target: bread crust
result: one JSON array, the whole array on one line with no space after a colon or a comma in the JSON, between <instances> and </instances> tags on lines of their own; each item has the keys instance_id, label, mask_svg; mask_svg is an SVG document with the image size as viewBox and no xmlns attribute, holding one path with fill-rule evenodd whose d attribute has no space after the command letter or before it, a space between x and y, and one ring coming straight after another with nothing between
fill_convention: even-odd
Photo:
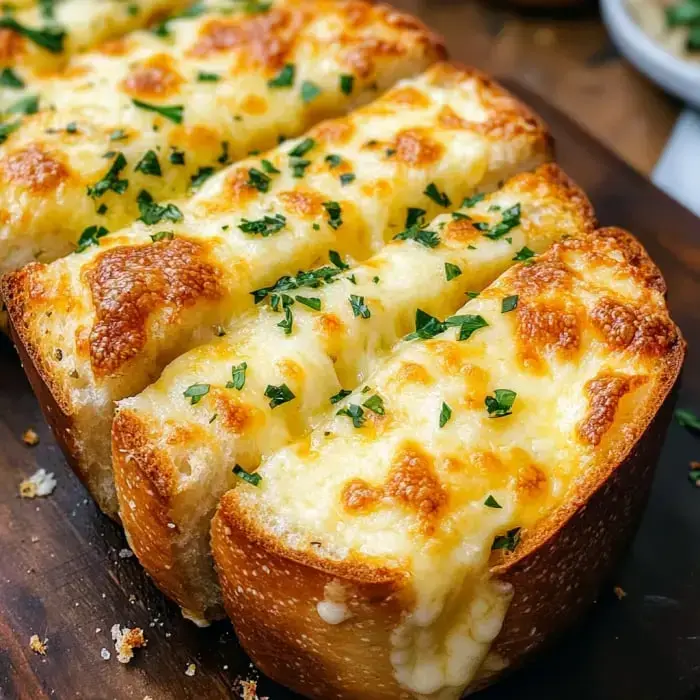
<instances>
[{"instance_id":1,"label":"bread crust","mask_svg":"<svg viewBox=\"0 0 700 700\"><path fill-rule=\"evenodd\" d=\"M212 546L227 611L248 654L271 678L309 697L349 700L409 698L410 694L396 683L390 659L392 633L402 612L411 608L401 570L372 570L372 561L327 560L308 550L291 549L257 519L255 514L240 507L233 491L223 497L212 525ZM661 359L654 392L598 466L578 482L572 496L530 531L513 554L492 556L491 576L513 586L514 596L487 663L469 690L476 690L495 680L507 668L513 668L562 632L594 601L600 587L633 535L647 498L663 436L671 414L673 395L685 354L686 345L678 331L674 344ZM636 239L620 229L602 229L598 235L616 239L626 260L633 261L643 284L660 291L665 288L660 273ZM348 589L347 605L353 616L339 625L324 624L315 607L329 587L340 582Z\"/></svg>"}]
</instances>

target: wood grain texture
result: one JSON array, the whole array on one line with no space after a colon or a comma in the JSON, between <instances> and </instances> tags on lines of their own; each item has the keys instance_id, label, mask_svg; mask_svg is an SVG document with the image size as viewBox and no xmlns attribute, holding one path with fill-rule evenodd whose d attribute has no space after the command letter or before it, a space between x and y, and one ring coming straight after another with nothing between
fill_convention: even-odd
<instances>
[{"instance_id":1,"label":"wood grain texture","mask_svg":"<svg viewBox=\"0 0 700 700\"><path fill-rule=\"evenodd\" d=\"M185 621L151 584L134 559L120 559L118 553L126 545L118 527L100 515L66 465L49 434L10 346L0 343L0 471L4 487L0 493L0 700L84 699L89 700L180 700L238 698L237 676L252 673L226 622L201 631ZM700 607L697 600L700 587L700 492L689 484L686 474L690 459L700 459L700 441L673 424L666 441L650 503L635 543L596 607L579 626L534 664L477 697L489 700L536 697L540 700L621 700L697 700L700 696ZM522 97L551 124L563 168L590 194L603 224L623 225L637 234L667 278L672 314L689 341L690 349L678 405L700 409L700 222L615 157L574 124L532 94L520 90ZM116 661L108 629L115 623L143 627L149 643L127 667ZM48 499L20 500L17 494L18 483L40 466L56 473L59 484ZM290 700L292 695L263 679L258 692L275 700ZM50 640L46 658L29 650L29 637L35 633ZM36 448L24 447L20 437L27 427L35 427L42 440ZM612 584L620 585L629 595L620 602L612 595ZM99 658L102 646L113 652L109 662ZM184 674L190 662L198 666L193 678Z\"/></svg>"}]
</instances>

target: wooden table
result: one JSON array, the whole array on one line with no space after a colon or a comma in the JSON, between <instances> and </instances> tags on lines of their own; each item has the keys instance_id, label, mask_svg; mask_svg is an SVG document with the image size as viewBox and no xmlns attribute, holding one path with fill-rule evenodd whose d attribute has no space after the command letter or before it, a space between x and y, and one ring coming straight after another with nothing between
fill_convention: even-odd
<instances>
[{"instance_id":1,"label":"wooden table","mask_svg":"<svg viewBox=\"0 0 700 700\"><path fill-rule=\"evenodd\" d=\"M418 14L447 39L448 48L454 58L474 65L496 76L513 78L545 98L579 123L644 175L650 173L662 150L681 107L680 103L667 96L626 62L613 47L599 18L595 12L569 19L517 14L488 3L466 2L455 0L396 0L394 4Z\"/></svg>"}]
</instances>

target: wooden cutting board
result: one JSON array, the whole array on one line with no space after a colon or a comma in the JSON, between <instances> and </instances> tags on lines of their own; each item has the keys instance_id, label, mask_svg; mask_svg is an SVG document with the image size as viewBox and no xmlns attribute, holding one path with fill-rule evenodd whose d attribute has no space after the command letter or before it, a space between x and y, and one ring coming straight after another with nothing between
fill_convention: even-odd
<instances>
[{"instance_id":1,"label":"wooden cutting board","mask_svg":"<svg viewBox=\"0 0 700 700\"><path fill-rule=\"evenodd\" d=\"M44 423L12 349L6 339L0 342L0 501L0 700L55 698L193 700L239 697L239 678L256 677L248 661L237 646L230 625L222 622L202 631L183 619L155 588L133 558L121 558L119 552L127 545L119 528L101 516L63 460ZM700 439L674 424L670 428L648 511L632 549L586 619L533 664L478 697L489 700L536 697L540 700L683 700L700 699L700 491L688 482L688 462L700 459ZM591 196L603 224L627 227L640 237L667 279L672 313L691 344L678 405L700 411L700 221L650 184L574 124L535 95L515 90L548 121L557 141L560 163ZM117 663L109 632L114 623L144 628L148 644L127 667ZM32 501L18 498L18 483L41 466L56 473L59 485L51 497ZM274 700L291 700L291 694L261 678L258 693ZM49 639L45 658L29 650L30 635ZM33 426L42 440L32 449L22 444L21 434ZM618 585L628 594L620 601L612 592ZM184 674L190 662L197 666L194 677ZM113 652L110 661L101 659L102 647Z\"/></svg>"}]
</instances>

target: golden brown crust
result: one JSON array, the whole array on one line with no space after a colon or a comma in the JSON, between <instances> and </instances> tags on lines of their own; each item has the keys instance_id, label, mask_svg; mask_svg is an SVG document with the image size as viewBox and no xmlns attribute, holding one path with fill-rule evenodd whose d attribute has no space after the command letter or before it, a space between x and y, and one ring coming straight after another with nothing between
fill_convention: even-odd
<instances>
[{"instance_id":1,"label":"golden brown crust","mask_svg":"<svg viewBox=\"0 0 700 700\"><path fill-rule=\"evenodd\" d=\"M371 561L340 560L316 556L313 549L287 546L280 535L240 507L234 491L223 498L212 526L212 545L227 608L247 652L274 679L309 697L367 698L394 699L405 697L386 658L391 646L386 629L396 625L397 611L365 600L357 604L371 606L356 619L363 626L373 623L385 629L384 635L372 638L373 654L370 661L365 660L366 647L356 643L357 630L342 627L351 623L354 617L340 625L319 624L319 615L314 608L323 587L339 581L349 589L365 584L371 576ZM646 499L656 459L671 410L672 394L685 354L685 344L677 328L666 318L674 332L663 335L674 338L655 359L654 387L614 443L607 446L605 456L577 482L573 496L524 535L514 554L495 552L491 575L513 585L515 593L501 633L492 649L512 667L568 626L594 599L603 580L632 535ZM606 238L614 239L635 277L650 290L663 288L660 274L636 239L619 229L603 229L595 245L604 245ZM563 283L555 258L578 245L592 258L598 254L594 244L565 241L534 274L538 294L549 282ZM332 648L339 648L366 670L376 668L384 686L378 686L373 676L364 685L352 675L355 664L335 665ZM536 491L546 487L534 469L523 475L521 488ZM270 601L289 601L300 611L300 623L291 611L270 606ZM272 571L263 590L257 578L260 565ZM299 643L300 624L311 630L309 647ZM265 600L258 601L252 591L265 590ZM477 685L485 685L497 676L479 679ZM398 565L394 574L398 585L401 569Z\"/></svg>"}]
</instances>

